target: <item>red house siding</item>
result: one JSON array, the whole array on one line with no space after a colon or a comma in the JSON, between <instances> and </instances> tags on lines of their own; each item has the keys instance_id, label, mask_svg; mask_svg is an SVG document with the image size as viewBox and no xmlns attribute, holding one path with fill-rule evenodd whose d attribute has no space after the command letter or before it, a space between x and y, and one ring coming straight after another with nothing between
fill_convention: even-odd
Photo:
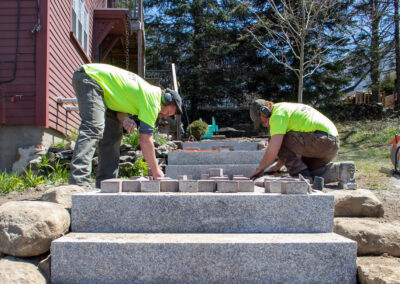
<instances>
[{"instance_id":1,"label":"red house siding","mask_svg":"<svg viewBox=\"0 0 400 284\"><path fill-rule=\"evenodd\" d=\"M35 103L36 99L36 80L35 57L35 36L31 32L37 21L37 0L1 0L0 3L0 108L0 125L35 125L35 121L36 107ZM17 43L17 33L18 35L18 53L15 77L13 75ZM17 29L18 19L19 14L19 29ZM19 4L19 13L18 12L18 2Z\"/></svg>"},{"instance_id":2,"label":"red house siding","mask_svg":"<svg viewBox=\"0 0 400 284\"><path fill-rule=\"evenodd\" d=\"M71 83L71 78L75 69L81 65L87 63L92 56L93 13L93 9L98 8L106 8L106 0L85 0L89 14L89 53L85 54L78 43L71 34L72 28L72 0L64 0L62 1L50 1L49 12L49 61L48 96L48 126L61 132L67 134L78 125L80 120L77 112L67 112L62 105L57 104L56 100L59 96L66 98L75 96Z\"/></svg>"}]
</instances>

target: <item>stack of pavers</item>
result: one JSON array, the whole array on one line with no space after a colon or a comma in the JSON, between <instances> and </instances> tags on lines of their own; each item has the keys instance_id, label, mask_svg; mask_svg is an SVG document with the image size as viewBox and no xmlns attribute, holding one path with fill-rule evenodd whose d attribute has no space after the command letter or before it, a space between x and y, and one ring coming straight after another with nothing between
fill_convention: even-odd
<instances>
[{"instance_id":1,"label":"stack of pavers","mask_svg":"<svg viewBox=\"0 0 400 284\"><path fill-rule=\"evenodd\" d=\"M198 179L185 175L179 175L179 179L164 179L155 181L148 178L141 178L129 180L115 179L103 181L101 191L72 195L72 233L52 242L52 283L356 283L356 242L333 233L333 196L317 192L309 192L308 184L297 179L287 178L273 178L264 180L264 187L254 186L253 182L244 176L235 175L230 178L221 168L212 167Z\"/></svg>"}]
</instances>

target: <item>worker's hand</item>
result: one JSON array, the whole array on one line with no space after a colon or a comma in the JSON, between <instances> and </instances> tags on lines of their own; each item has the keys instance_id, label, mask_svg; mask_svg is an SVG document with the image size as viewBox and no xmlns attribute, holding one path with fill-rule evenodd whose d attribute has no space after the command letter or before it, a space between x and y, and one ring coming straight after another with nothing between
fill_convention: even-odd
<instances>
[{"instance_id":1,"label":"worker's hand","mask_svg":"<svg viewBox=\"0 0 400 284\"><path fill-rule=\"evenodd\" d=\"M136 128L137 130L137 124L133 120L129 118L125 118L122 123L123 127L126 131L131 132L135 130Z\"/></svg>"},{"instance_id":2,"label":"worker's hand","mask_svg":"<svg viewBox=\"0 0 400 284\"><path fill-rule=\"evenodd\" d=\"M159 179L164 177L164 174L159 168L158 166L154 172L152 169L153 178L156 179L154 180Z\"/></svg>"},{"instance_id":3,"label":"worker's hand","mask_svg":"<svg viewBox=\"0 0 400 284\"><path fill-rule=\"evenodd\" d=\"M261 169L257 168L255 172L251 175L250 179L253 180L264 175L264 169Z\"/></svg>"}]
</instances>

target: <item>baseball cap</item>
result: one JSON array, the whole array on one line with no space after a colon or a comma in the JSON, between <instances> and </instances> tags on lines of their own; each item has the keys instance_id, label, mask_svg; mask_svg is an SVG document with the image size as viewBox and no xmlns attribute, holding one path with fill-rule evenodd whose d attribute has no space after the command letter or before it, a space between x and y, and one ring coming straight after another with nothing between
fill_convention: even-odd
<instances>
[{"instance_id":1,"label":"baseball cap","mask_svg":"<svg viewBox=\"0 0 400 284\"><path fill-rule=\"evenodd\" d=\"M258 99L251 102L250 107L250 117L254 124L254 128L256 131L259 127L261 123L260 118L260 111L261 107L266 106L266 101L261 99Z\"/></svg>"},{"instance_id":2,"label":"baseball cap","mask_svg":"<svg viewBox=\"0 0 400 284\"><path fill-rule=\"evenodd\" d=\"M177 108L177 114L181 115L183 113L182 110L182 100L179 94L175 91L171 89L167 88L165 91L165 93L169 93L171 96L171 97Z\"/></svg>"}]
</instances>

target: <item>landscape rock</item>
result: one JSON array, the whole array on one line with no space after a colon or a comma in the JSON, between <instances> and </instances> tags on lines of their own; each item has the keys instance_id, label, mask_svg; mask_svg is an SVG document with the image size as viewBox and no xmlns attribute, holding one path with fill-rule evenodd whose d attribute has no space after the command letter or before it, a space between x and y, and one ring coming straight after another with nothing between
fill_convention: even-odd
<instances>
[{"instance_id":1,"label":"landscape rock","mask_svg":"<svg viewBox=\"0 0 400 284\"><path fill-rule=\"evenodd\" d=\"M334 218L334 232L341 235L356 241L358 244L357 253L359 256L372 255L379 255L385 253L398 257L400 256L400 222L385 223L379 222L379 218L378 220L362 218Z\"/></svg>"},{"instance_id":2,"label":"landscape rock","mask_svg":"<svg viewBox=\"0 0 400 284\"><path fill-rule=\"evenodd\" d=\"M15 284L46 284L46 279L35 265L26 261L12 257L6 257L0 260L0 283Z\"/></svg>"},{"instance_id":3,"label":"landscape rock","mask_svg":"<svg viewBox=\"0 0 400 284\"><path fill-rule=\"evenodd\" d=\"M20 257L27 257L36 256L47 252L50 248L50 242L68 232L70 223L70 216L67 210L61 205L49 202L37 201L11 201L0 206L0 253Z\"/></svg>"},{"instance_id":4,"label":"landscape rock","mask_svg":"<svg viewBox=\"0 0 400 284\"><path fill-rule=\"evenodd\" d=\"M363 189L359 189L355 190L323 190L328 194L333 195L335 199L335 217L381 217L384 215L384 211L383 206L381 202L374 193L369 190Z\"/></svg>"},{"instance_id":5,"label":"landscape rock","mask_svg":"<svg viewBox=\"0 0 400 284\"><path fill-rule=\"evenodd\" d=\"M41 156L41 155L46 153L46 150L40 146L32 146L28 147L22 147L18 149L18 156L16 161L13 165L12 168L12 172L19 173L23 173L27 165L28 166L30 162L30 161L34 160Z\"/></svg>"},{"instance_id":6,"label":"landscape rock","mask_svg":"<svg viewBox=\"0 0 400 284\"><path fill-rule=\"evenodd\" d=\"M384 284L400 284L400 259L391 257L357 257L358 277L360 284L377 284L375 283Z\"/></svg>"},{"instance_id":7,"label":"landscape rock","mask_svg":"<svg viewBox=\"0 0 400 284\"><path fill-rule=\"evenodd\" d=\"M86 187L81 187L77 185L63 185L55 187L54 187L48 190L42 195L41 200L56 203L62 205L64 208L69 209L71 208L71 195L78 193L82 193L87 192L90 190Z\"/></svg>"}]
</instances>

